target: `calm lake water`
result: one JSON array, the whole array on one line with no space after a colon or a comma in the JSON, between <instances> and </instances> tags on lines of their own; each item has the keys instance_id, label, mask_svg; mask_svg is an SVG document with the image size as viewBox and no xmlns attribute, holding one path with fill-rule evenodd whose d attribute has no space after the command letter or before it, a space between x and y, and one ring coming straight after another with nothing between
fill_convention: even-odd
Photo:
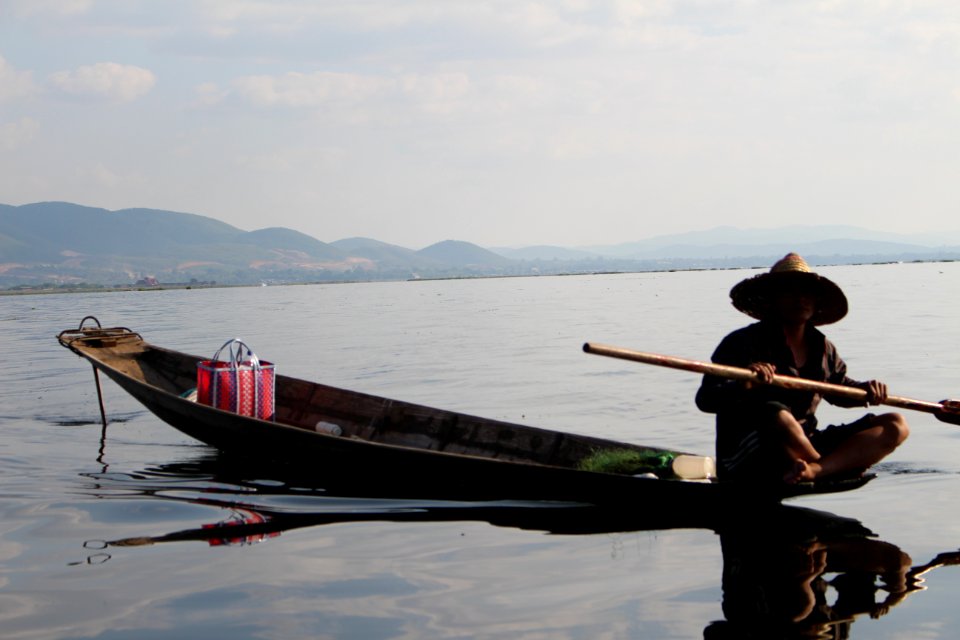
<instances>
[{"instance_id":1,"label":"calm lake water","mask_svg":"<svg viewBox=\"0 0 960 640\"><path fill-rule=\"evenodd\" d=\"M729 287L754 271L689 272L5 297L0 300L0 632L3 638L660 638L750 637L766 615L807 621L783 627L785 636L831 620L842 638L955 638L960 627L960 566L938 566L925 573L923 587L905 594L895 586L909 569L952 560L960 545L960 429L924 414L911 414L912 438L877 470L879 478L857 492L793 500L791 504L834 515L842 536L812 536L790 522L756 522L753 533L730 537L705 528L607 531L589 510L568 516L563 506L533 503L461 503L335 496L320 486L304 486L254 463L236 464L160 422L105 378L103 388L110 425L102 435L91 367L56 343L55 335L93 313L106 326L128 326L155 344L209 356L228 338L240 336L282 373L381 395L515 422L685 450L713 452L712 418L692 406L698 376L583 354L582 342L593 341L705 360L723 334L750 321L728 304ZM856 378L883 378L897 395L936 401L960 394L960 262L823 268L849 295L851 313L827 329ZM848 420L859 412L824 406L823 420ZM858 522L874 535L850 533ZM643 513L643 502L622 509Z\"/></svg>"}]
</instances>

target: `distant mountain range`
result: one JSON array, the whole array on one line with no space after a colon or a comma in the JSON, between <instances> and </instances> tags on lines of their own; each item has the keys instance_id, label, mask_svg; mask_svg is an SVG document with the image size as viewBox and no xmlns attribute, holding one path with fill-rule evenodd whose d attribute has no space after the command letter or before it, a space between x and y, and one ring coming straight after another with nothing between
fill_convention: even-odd
<instances>
[{"instance_id":1,"label":"distant mountain range","mask_svg":"<svg viewBox=\"0 0 960 640\"><path fill-rule=\"evenodd\" d=\"M103 286L239 284L491 276L767 266L789 251L798 251L812 264L960 259L960 231L925 234L898 235L842 226L795 226L772 229L742 229L723 227L608 246L574 247L535 246L516 248L484 248L465 241L447 240L416 251L368 238L349 238L327 243L291 229L273 227L249 232L201 215L139 208L114 211L62 202L45 202L18 206L0 205L0 288L42 288L90 285Z\"/></svg>"}]
</instances>

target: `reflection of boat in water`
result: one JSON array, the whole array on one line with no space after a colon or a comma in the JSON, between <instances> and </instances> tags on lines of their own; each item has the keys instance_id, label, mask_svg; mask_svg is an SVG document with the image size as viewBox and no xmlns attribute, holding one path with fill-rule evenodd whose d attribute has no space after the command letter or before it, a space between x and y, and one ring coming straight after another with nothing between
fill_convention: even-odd
<instances>
[{"instance_id":1,"label":"reflection of boat in water","mask_svg":"<svg viewBox=\"0 0 960 640\"><path fill-rule=\"evenodd\" d=\"M823 483L803 483L760 490L756 485L677 477L671 462L679 452L500 421L375 396L283 376L276 376L274 420L263 420L218 409L183 397L197 384L197 366L202 358L150 345L136 333L124 328L82 328L60 332L59 342L87 360L164 421L188 435L221 450L239 452L255 460L282 459L306 475L321 470L381 492L387 489L412 495L446 493L451 496L490 499L571 500L599 504L641 504L650 511L674 509L720 509L740 501L775 503L789 496L849 490L862 486L870 477ZM627 468L584 465L601 454L611 457L633 457L641 462Z\"/></svg>"},{"instance_id":2,"label":"reflection of boat in water","mask_svg":"<svg viewBox=\"0 0 960 640\"><path fill-rule=\"evenodd\" d=\"M915 565L909 555L891 543L879 539L857 520L817 510L781 504L730 512L718 519L715 513L676 509L665 511L576 503L532 501L459 501L433 498L399 499L353 491L336 492L323 485L306 485L266 467L253 469L220 453L196 460L154 467L131 474L103 473L86 476L92 481L86 492L100 499L129 499L131 495L211 507L218 515L197 524L173 531L90 541L85 546L98 553L88 561L106 561L112 553L149 545L198 542L214 546L241 546L270 541L289 531L349 523L372 522L420 523L485 522L495 526L560 535L581 535L697 528L718 533L723 557L723 619L706 625L705 638L847 637L850 625L860 615L881 616L908 596L923 589L923 575L936 567L960 563L960 552L942 553L925 564Z\"/></svg>"},{"instance_id":3,"label":"reflection of boat in water","mask_svg":"<svg viewBox=\"0 0 960 640\"><path fill-rule=\"evenodd\" d=\"M829 532L833 535L872 535L859 521L811 509L782 504L750 505L720 513L711 509L631 507L573 502L529 500L457 500L447 490L412 498L391 496L389 492L341 482L334 474L324 477L295 475L268 463L252 468L246 459L236 459L224 453L215 453L187 462L161 465L129 475L112 473L88 474L93 483L88 492L102 499L140 495L146 498L182 502L222 509L224 514L217 522L159 535L118 539L104 543L112 547L183 541L205 541L215 545L231 542L256 542L289 530L352 522L486 522L494 526L565 535L573 535L678 529L702 529L720 532L741 527L766 531L773 537L782 537L783 531L802 532L812 536ZM255 478L271 478L267 484Z\"/></svg>"},{"instance_id":4,"label":"reflection of boat in water","mask_svg":"<svg viewBox=\"0 0 960 640\"><path fill-rule=\"evenodd\" d=\"M222 508L227 515L216 523L150 537L120 539L107 542L111 546L128 546L183 541L205 541L214 546L236 542L251 543L274 537L285 531L334 524L364 522L428 523L473 521L486 522L494 526L542 532L560 535L579 535L676 529L713 529L715 525L691 513L639 513L588 504L515 501L462 502L441 500L393 500L321 497L312 504L315 511L298 512L274 509L249 502L226 502L213 499L194 499L195 504ZM777 505L764 512L764 517L802 530L839 529L851 534L864 528L856 521L801 507Z\"/></svg>"}]
</instances>

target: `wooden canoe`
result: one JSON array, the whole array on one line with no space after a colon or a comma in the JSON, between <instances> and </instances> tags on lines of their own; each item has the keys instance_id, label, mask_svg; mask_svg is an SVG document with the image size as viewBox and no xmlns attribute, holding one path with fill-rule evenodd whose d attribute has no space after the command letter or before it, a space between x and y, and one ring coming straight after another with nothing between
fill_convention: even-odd
<instances>
[{"instance_id":1,"label":"wooden canoe","mask_svg":"<svg viewBox=\"0 0 960 640\"><path fill-rule=\"evenodd\" d=\"M667 450L505 422L389 399L284 376L276 375L275 420L266 421L221 410L192 401L182 395L196 385L198 363L202 358L152 345L127 328L86 328L60 332L60 343L89 362L165 422L184 433L219 450L265 462L281 463L300 474L336 480L340 487L354 483L368 492L373 486L389 495L426 495L464 499L523 499L572 501L597 504L630 502L645 509L712 508L749 498L775 502L797 495L842 491L861 487L870 477L832 483L812 483L766 490L716 481L693 481L581 470L580 462L599 450L633 450L643 453L672 453ZM343 432L339 436L316 431L318 423L336 424Z\"/></svg>"}]
</instances>

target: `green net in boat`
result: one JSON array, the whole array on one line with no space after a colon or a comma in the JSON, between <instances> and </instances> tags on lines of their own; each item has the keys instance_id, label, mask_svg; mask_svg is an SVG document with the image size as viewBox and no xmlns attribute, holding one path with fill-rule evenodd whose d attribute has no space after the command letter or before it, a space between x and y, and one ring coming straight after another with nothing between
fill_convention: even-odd
<instances>
[{"instance_id":1,"label":"green net in boat","mask_svg":"<svg viewBox=\"0 0 960 640\"><path fill-rule=\"evenodd\" d=\"M578 470L606 473L633 475L644 473L653 473L658 475L670 471L672 462L677 454L661 450L601 449L595 450L588 456L578 463Z\"/></svg>"}]
</instances>

